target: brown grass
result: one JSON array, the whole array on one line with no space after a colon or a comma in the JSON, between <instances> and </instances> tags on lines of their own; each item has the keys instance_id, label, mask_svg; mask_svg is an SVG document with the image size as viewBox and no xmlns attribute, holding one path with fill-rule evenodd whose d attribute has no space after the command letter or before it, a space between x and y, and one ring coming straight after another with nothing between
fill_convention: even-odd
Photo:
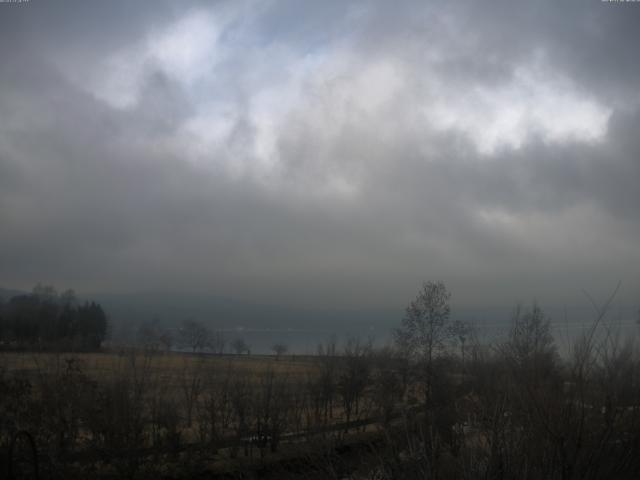
<instances>
[{"instance_id":1,"label":"brown grass","mask_svg":"<svg viewBox=\"0 0 640 480\"><path fill-rule=\"evenodd\" d=\"M305 375L313 369L315 360L311 357L302 357L284 356L278 361L275 356L257 355L208 355L168 352L148 354L142 351L122 351L118 352L92 353L57 353L17 352L0 352L0 369L4 369L8 372L24 374L24 378L30 378L41 372L57 368L59 366L66 366L68 361L77 362L85 374L96 380L107 378L130 364L133 358L140 363L147 362L151 372L160 374L164 378L176 377L196 368L221 371L231 366L235 371L258 374L268 370L294 377Z\"/></svg>"}]
</instances>

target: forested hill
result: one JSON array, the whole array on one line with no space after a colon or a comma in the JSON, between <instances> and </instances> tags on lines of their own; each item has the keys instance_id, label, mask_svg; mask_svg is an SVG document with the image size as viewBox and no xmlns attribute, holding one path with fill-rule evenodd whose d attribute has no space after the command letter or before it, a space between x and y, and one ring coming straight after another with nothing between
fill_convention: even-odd
<instances>
[{"instance_id":1,"label":"forested hill","mask_svg":"<svg viewBox=\"0 0 640 480\"><path fill-rule=\"evenodd\" d=\"M53 287L39 284L29 293L2 290L3 295L0 304L0 345L4 348L13 349L98 350L105 339L108 331L108 319L100 304L90 301L79 301L72 289L60 293Z\"/></svg>"}]
</instances>

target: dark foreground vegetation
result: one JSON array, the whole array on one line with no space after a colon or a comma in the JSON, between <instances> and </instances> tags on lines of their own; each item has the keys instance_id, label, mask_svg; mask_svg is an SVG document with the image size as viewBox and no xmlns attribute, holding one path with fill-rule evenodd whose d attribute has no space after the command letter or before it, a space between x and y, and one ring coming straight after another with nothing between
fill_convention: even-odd
<instances>
[{"instance_id":1,"label":"dark foreground vegetation","mask_svg":"<svg viewBox=\"0 0 640 480\"><path fill-rule=\"evenodd\" d=\"M449 294L442 283L426 283L408 308L392 347L374 350L370 343L350 339L340 345L332 341L320 346L314 357L293 357L282 351L273 356L178 354L153 348L77 354L8 352L0 354L0 474L13 478L41 478L242 478L483 479L640 479L640 358L633 341L623 341L608 328L606 313L609 303L594 306L594 317L584 335L573 343L567 356L559 357L548 319L537 305L515 311L508 338L492 345L480 344L470 326L449 321Z\"/></svg>"}]
</instances>

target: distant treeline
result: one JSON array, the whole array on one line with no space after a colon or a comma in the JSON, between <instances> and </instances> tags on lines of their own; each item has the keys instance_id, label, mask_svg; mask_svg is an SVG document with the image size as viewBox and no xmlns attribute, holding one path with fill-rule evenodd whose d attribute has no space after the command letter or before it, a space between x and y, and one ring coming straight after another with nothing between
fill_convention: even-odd
<instances>
[{"instance_id":1,"label":"distant treeline","mask_svg":"<svg viewBox=\"0 0 640 480\"><path fill-rule=\"evenodd\" d=\"M38 284L30 294L22 294L14 296L7 301L0 301L0 345L5 348L27 348L95 350L99 348L106 337L108 325L106 314L100 305L94 302L78 302L74 292L70 290L58 294L54 287Z\"/></svg>"}]
</instances>

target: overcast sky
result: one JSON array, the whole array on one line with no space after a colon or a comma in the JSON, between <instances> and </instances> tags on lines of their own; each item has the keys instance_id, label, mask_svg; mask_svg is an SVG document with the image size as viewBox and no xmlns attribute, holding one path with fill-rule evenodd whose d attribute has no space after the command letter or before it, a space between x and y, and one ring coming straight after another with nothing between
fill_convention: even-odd
<instances>
[{"instance_id":1,"label":"overcast sky","mask_svg":"<svg viewBox=\"0 0 640 480\"><path fill-rule=\"evenodd\" d=\"M393 2L299 1L33 1L0 6L0 287L28 288L40 281L85 292L193 291L269 303L340 307L394 307L406 304L424 280L443 280L452 292L454 305L502 305L535 298L547 303L583 302L582 287L602 298L622 280L621 301L637 304L640 294L640 3L606 3L599 0L514 2L510 1Z\"/></svg>"}]
</instances>

